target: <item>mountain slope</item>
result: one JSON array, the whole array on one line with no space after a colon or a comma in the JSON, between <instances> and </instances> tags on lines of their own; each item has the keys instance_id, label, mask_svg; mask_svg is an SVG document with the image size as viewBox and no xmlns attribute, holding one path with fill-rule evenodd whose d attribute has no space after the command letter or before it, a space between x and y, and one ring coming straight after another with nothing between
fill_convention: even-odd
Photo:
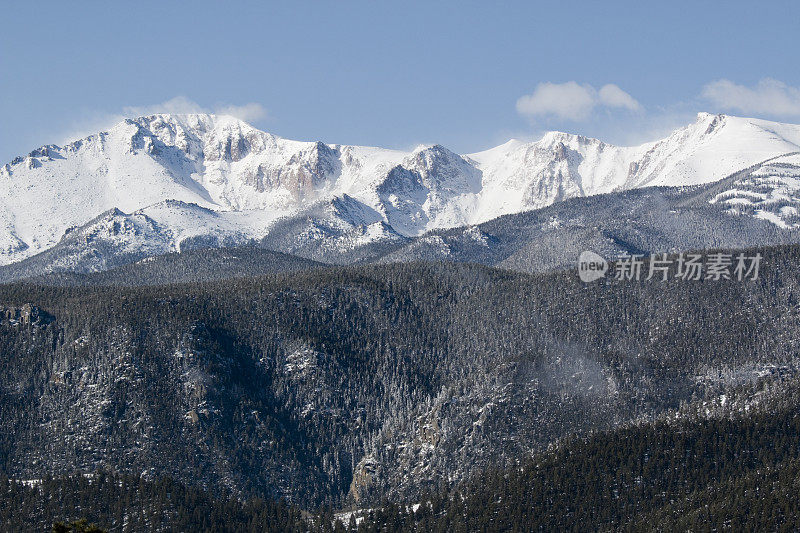
<instances>
[{"instance_id":1,"label":"mountain slope","mask_svg":"<svg viewBox=\"0 0 800 533\"><path fill-rule=\"evenodd\" d=\"M128 214L161 211L157 232L165 243L145 244L177 251L186 239L217 245L221 235L237 243L265 237L277 220L294 217L315 218L321 205L350 204L351 208L325 211L324 224L352 228L363 240L418 236L428 231L480 223L501 216L543 207L565 199L655 185L688 185L712 182L774 156L800 150L800 126L718 115L699 114L697 120L663 140L634 147L619 147L581 136L552 132L533 144L511 141L493 149L463 157L439 145L418 147L411 152L287 140L256 129L231 117L208 115L155 115L122 121L113 128L62 147L47 145L0 168L0 264L14 263L59 244L70 228L81 226L114 208ZM164 213L167 200L206 209L203 215Z\"/></svg>"},{"instance_id":2,"label":"mountain slope","mask_svg":"<svg viewBox=\"0 0 800 533\"><path fill-rule=\"evenodd\" d=\"M764 399L766 386L799 375L797 246L758 250L764 255L762 273L756 281L581 282L573 272L530 275L458 263L381 265L321 269L204 284L139 287L44 287L29 283L0 286L0 471L15 479L43 479L50 473L94 472L98 467L150 477L165 475L217 491L265 497L283 496L308 506L349 501L370 505L386 497L418 502L422 491L468 478L494 464L509 467L563 437L675 413L691 403L702 413L729 407L738 389L744 396L742 411Z\"/></svg>"},{"instance_id":3,"label":"mountain slope","mask_svg":"<svg viewBox=\"0 0 800 533\"><path fill-rule=\"evenodd\" d=\"M757 245L774 245L800 242L800 232L797 227L786 224L779 225L759 212L752 216L721 203L712 204L697 200L698 196L708 196L706 185L690 189L655 187L571 199L534 211L503 216L479 225L435 231L403 242L377 259L382 262L411 261L417 260L471 262L529 272L540 272L574 266L580 253L585 250L593 250L609 258L625 254L644 254L706 249L747 247Z\"/></svg>"},{"instance_id":4,"label":"mountain slope","mask_svg":"<svg viewBox=\"0 0 800 533\"><path fill-rule=\"evenodd\" d=\"M533 273L572 266L583 250L593 250L610 258L625 253L659 253L711 248L735 248L800 242L800 226L797 214L800 210L800 162L796 153L776 157L709 184L687 187L650 187L568 199L540 209L502 216L481 224L429 232L418 237L403 237L384 221L380 213L347 195L316 203L298 214L274 221L263 238L250 240L242 226L262 212L218 212L179 202L164 202L127 215L116 210L68 233L60 243L49 250L15 264L0 267L0 282L64 272L88 273L105 270L164 253L251 243L259 248L280 251L322 263L349 264L372 262L449 261L472 262ZM228 276L248 276L244 262L239 270L225 267Z\"/></svg>"},{"instance_id":5,"label":"mountain slope","mask_svg":"<svg viewBox=\"0 0 800 533\"><path fill-rule=\"evenodd\" d=\"M525 143L513 140L495 148L467 156L476 162L484 177L484 193L477 215L471 223L480 222L502 215L545 206L566 198L596 194L648 186L675 186L701 184L716 181L734 172L780 154L797 151L800 146L800 126L783 124L760 120L700 113L694 123L679 129L663 140L634 147L618 147L578 135L550 132L537 142Z\"/></svg>"},{"instance_id":6,"label":"mountain slope","mask_svg":"<svg viewBox=\"0 0 800 533\"><path fill-rule=\"evenodd\" d=\"M4 262L12 262L37 253L56 244L70 227L83 225L99 214L115 208L129 214L166 200L174 200L216 211L233 212L257 212L256 219L241 230L248 237L262 236L270 222L322 197L339 178L357 188L378 173L385 160L399 160L402 154L389 151L355 147L333 148L323 144L288 141L255 129L231 117L202 115L156 115L122 122L110 130L63 147L46 146L6 165L0 171L0 220L6 236L1 243Z\"/></svg>"}]
</instances>

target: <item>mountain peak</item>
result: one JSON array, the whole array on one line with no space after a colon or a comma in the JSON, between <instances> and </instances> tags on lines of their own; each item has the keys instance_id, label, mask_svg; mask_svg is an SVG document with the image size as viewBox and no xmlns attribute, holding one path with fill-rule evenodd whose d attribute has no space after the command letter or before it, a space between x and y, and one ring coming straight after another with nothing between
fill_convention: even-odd
<instances>
[{"instance_id":1,"label":"mountain peak","mask_svg":"<svg viewBox=\"0 0 800 533\"><path fill-rule=\"evenodd\" d=\"M548 131L542 136L540 140L535 143L544 146L552 146L560 144L564 144L567 145L575 143L590 144L606 144L598 139L578 134L569 133L560 131Z\"/></svg>"},{"instance_id":2,"label":"mountain peak","mask_svg":"<svg viewBox=\"0 0 800 533\"><path fill-rule=\"evenodd\" d=\"M200 133L204 133L215 130L233 130L264 133L246 122L230 115L205 113L171 114L160 113L124 119L120 124L137 124L148 129L169 127L189 130Z\"/></svg>"},{"instance_id":3,"label":"mountain peak","mask_svg":"<svg viewBox=\"0 0 800 533\"><path fill-rule=\"evenodd\" d=\"M52 247L69 226L80 226L113 206L128 214L172 199L220 213L218 218L197 210L160 209L165 227L172 228L180 217L183 232L202 235L212 223L227 235L264 235L271 220L307 211L312 204L337 198L344 217L373 220L376 212L401 235L415 235L429 230L483 222L499 216L542 207L567 198L654 185L691 185L712 182L771 157L800 149L800 126L699 112L697 120L657 142L631 147L614 146L593 138L557 131L549 132L533 143L513 139L494 148L464 157L439 144L424 145L407 152L377 148L287 140L267 133L229 115L201 114L160 114L127 118L110 129L61 148L49 144L0 168L0 178L5 187L0 203L0 231L17 239L5 254L0 247L0 263L19 260Z\"/></svg>"}]
</instances>

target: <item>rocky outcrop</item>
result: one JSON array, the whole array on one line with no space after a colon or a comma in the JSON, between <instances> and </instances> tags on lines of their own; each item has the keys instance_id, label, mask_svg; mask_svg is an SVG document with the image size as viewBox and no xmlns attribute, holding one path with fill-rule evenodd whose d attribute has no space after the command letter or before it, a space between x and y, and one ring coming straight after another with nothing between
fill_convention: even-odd
<instances>
[{"instance_id":1,"label":"rocky outcrop","mask_svg":"<svg viewBox=\"0 0 800 533\"><path fill-rule=\"evenodd\" d=\"M0 323L15 324L20 324L25 326L36 325L52 322L54 317L33 304L26 303L19 306L4 306L0 307Z\"/></svg>"}]
</instances>

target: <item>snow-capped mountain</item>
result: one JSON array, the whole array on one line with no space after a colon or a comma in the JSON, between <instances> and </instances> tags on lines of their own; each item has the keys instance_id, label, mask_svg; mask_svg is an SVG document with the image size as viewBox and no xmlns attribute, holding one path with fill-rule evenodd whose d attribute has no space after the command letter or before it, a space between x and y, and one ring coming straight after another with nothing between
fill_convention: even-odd
<instances>
[{"instance_id":1,"label":"snow-capped mountain","mask_svg":"<svg viewBox=\"0 0 800 533\"><path fill-rule=\"evenodd\" d=\"M209 115L157 115L125 120L109 130L63 146L46 145L0 168L0 264L13 263L51 248L60 241L77 238L73 228L95 236L100 232L119 249L172 251L191 246L236 243L263 238L282 227L278 220L306 221L307 231L301 237L311 240L335 237L343 245L411 237L431 230L480 223L503 215L539 208L567 198L656 185L690 185L712 182L774 157L800 150L800 126L759 120L701 113L695 122L659 141L633 147L618 147L578 135L552 132L535 142L512 141L483 152L461 156L439 145L419 147L410 152L374 148L287 140L259 130L232 117ZM777 201L796 190L777 173L773 177L789 187ZM782 217L794 214L785 208L774 221L784 223Z\"/></svg>"},{"instance_id":2,"label":"snow-capped mountain","mask_svg":"<svg viewBox=\"0 0 800 533\"><path fill-rule=\"evenodd\" d=\"M483 187L477 219L483 221L497 216L545 206L566 198L651 186L674 186L703 184L719 180L734 172L778 155L796 151L800 145L800 126L738 117L700 113L695 122L674 132L665 139L633 147L617 147L598 140L559 132L549 132L538 142L524 143L513 140L503 145L468 157L477 162L483 176Z\"/></svg>"}]
</instances>

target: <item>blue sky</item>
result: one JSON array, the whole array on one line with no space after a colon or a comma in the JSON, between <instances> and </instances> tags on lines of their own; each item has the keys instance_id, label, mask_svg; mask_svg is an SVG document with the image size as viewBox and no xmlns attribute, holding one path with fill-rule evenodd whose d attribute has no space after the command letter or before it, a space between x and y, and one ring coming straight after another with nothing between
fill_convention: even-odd
<instances>
[{"instance_id":1,"label":"blue sky","mask_svg":"<svg viewBox=\"0 0 800 533\"><path fill-rule=\"evenodd\" d=\"M104 128L125 115L156 110L212 110L236 113L261 128L289 138L404 148L435 141L463 153L490 147L513 137L533 139L549 128L582 133L614 142L631 143L655 138L706 110L800 122L800 71L797 67L799 2L768 2L393 2L182 3L176 2L3 2L0 54L0 162L47 143L57 143Z\"/></svg>"}]
</instances>

